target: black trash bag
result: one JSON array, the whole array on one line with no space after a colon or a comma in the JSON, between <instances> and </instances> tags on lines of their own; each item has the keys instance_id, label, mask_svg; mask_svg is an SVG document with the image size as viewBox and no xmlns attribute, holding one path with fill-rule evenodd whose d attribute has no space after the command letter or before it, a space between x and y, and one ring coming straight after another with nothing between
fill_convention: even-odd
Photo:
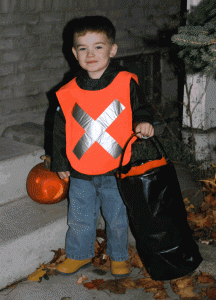
<instances>
[{"instance_id":1,"label":"black trash bag","mask_svg":"<svg viewBox=\"0 0 216 300\"><path fill-rule=\"evenodd\" d=\"M122 198L127 208L131 230L136 241L136 247L139 255L147 271L153 280L169 280L181 277L193 273L202 261L198 247L192 237L192 232L187 221L187 215L173 162L169 161L162 146L156 137L152 137L147 140L142 139L142 143L150 142L154 145L160 155L160 159L146 162L145 157L142 160L130 162L126 166L122 167L123 156L127 146L134 134L127 142L123 150L120 165L116 177L119 190ZM142 174L133 175L135 172L139 173L141 168L151 169L142 172ZM134 173L130 177L130 173Z\"/></svg>"}]
</instances>

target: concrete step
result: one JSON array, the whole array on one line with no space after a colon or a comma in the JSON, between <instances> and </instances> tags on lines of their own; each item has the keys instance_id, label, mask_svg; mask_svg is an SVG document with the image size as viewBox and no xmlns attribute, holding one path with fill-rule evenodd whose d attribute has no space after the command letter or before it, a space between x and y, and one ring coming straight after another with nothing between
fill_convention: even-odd
<instances>
[{"instance_id":1,"label":"concrete step","mask_svg":"<svg viewBox=\"0 0 216 300\"><path fill-rule=\"evenodd\" d=\"M24 123L10 126L5 129L2 134L2 137L6 137L6 138L20 142L27 144L43 147L44 143L44 133L45 129L43 125L31 122L26 122Z\"/></svg>"},{"instance_id":2,"label":"concrete step","mask_svg":"<svg viewBox=\"0 0 216 300\"><path fill-rule=\"evenodd\" d=\"M39 263L48 262L53 258L53 252L50 251L65 247L65 238L67 227L67 199L52 205L47 205L36 203L27 196L1 206L0 215L0 226L1 230L0 245L0 289L16 281L26 277L36 269L39 267Z\"/></svg>"},{"instance_id":3,"label":"concrete step","mask_svg":"<svg viewBox=\"0 0 216 300\"><path fill-rule=\"evenodd\" d=\"M41 162L40 156L44 154L44 149L35 145L31 145L20 142L4 137L0 137L0 226L1 230L0 241L0 289L18 280L27 276L37 268L39 264L52 259L54 253L49 251L64 247L64 243L67 226L67 222L66 218L67 212L67 199L54 205L43 205L35 202L27 196L26 183L27 177L31 169L37 164Z\"/></svg>"},{"instance_id":4,"label":"concrete step","mask_svg":"<svg viewBox=\"0 0 216 300\"><path fill-rule=\"evenodd\" d=\"M1 230L0 247L0 290L18 280L25 278L39 267L39 263L47 263L53 258L54 254L51 250L56 250L59 248L65 248L65 239L67 228L67 211L68 203L67 199L55 204L47 205L36 203L27 196L1 206L0 215L0 226ZM97 224L97 228L103 229L105 225L103 218L100 213ZM135 241L129 228L129 242L135 247Z\"/></svg>"},{"instance_id":5,"label":"concrete step","mask_svg":"<svg viewBox=\"0 0 216 300\"><path fill-rule=\"evenodd\" d=\"M27 195L26 186L26 180L29 173L32 168L37 164L41 162L40 156L44 154L45 152L43 148L34 145L30 145L15 141L4 137L0 137L0 193L0 205L7 203L16 199Z\"/></svg>"}]
</instances>

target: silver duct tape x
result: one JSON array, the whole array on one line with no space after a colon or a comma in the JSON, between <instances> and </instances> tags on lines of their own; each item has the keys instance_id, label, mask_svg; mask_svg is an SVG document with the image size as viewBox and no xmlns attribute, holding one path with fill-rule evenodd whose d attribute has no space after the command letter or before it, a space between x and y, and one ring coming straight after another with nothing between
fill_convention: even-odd
<instances>
[{"instance_id":1,"label":"silver duct tape x","mask_svg":"<svg viewBox=\"0 0 216 300\"><path fill-rule=\"evenodd\" d=\"M121 153L122 148L110 135L106 130L120 114L125 108L116 98L96 120L92 119L80 106L76 103L73 110L72 115L82 128L86 131L74 148L73 152L79 160L83 156L86 151L96 142L100 144L113 158L117 159Z\"/></svg>"}]
</instances>

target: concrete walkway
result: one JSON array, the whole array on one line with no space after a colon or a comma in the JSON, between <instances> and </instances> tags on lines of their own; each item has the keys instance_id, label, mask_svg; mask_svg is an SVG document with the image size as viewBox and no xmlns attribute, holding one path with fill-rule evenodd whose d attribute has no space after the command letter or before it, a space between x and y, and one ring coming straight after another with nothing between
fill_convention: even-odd
<instances>
[{"instance_id":1,"label":"concrete walkway","mask_svg":"<svg viewBox=\"0 0 216 300\"><path fill-rule=\"evenodd\" d=\"M31 282L25 279L21 282L10 287L4 289L0 291L0 300L67 300L71 299L75 300L100 299L106 300L111 299L122 299L127 300L131 299L135 300L146 299L153 299L154 294L145 292L144 290L140 288L132 290L133 289L127 289L125 294L116 294L112 293L108 290L100 291L95 289L89 290L82 285L76 283L78 277L84 275L88 277L88 282L92 280L99 279L109 280L114 278L108 269L106 275L99 275L96 267L92 266L84 270L80 270L76 274L69 276L58 275L49 277L49 280L42 279L42 282ZM216 249L215 245L207 245L199 243L199 247L204 260L196 271L196 273L200 271L209 273L216 278ZM168 299L180 299L180 297L173 292L170 285L170 281L166 281L165 284L166 291L170 298ZM140 269L136 268L133 268L130 276L133 280L144 277L140 273Z\"/></svg>"}]
</instances>

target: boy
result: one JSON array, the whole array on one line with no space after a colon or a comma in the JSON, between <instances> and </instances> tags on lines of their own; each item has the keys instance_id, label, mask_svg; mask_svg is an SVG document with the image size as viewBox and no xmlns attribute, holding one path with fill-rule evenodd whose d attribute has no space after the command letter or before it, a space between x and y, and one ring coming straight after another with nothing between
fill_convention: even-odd
<instances>
[{"instance_id":1,"label":"boy","mask_svg":"<svg viewBox=\"0 0 216 300\"><path fill-rule=\"evenodd\" d=\"M69 228L66 235L66 260L57 266L56 272L66 275L73 274L79 270L90 265L94 252L97 222L100 206L106 223L107 245L107 253L111 261L111 273L115 276L127 276L130 272L130 267L128 263L128 240L127 236L128 224L126 208L119 194L114 174L119 164L121 151L126 141L133 132L140 132L136 136L154 136L152 113L144 102L144 97L138 86L136 75L127 72L121 67L114 64L109 60L117 54L117 47L115 40L115 29L113 25L107 18L100 16L88 16L77 20L74 32L72 52L82 68L74 79L64 86L56 93L60 104L56 111L53 136L53 159L52 170L57 172L60 178L64 179L70 176L68 223ZM123 164L130 162L131 150L129 146Z\"/></svg>"}]
</instances>

